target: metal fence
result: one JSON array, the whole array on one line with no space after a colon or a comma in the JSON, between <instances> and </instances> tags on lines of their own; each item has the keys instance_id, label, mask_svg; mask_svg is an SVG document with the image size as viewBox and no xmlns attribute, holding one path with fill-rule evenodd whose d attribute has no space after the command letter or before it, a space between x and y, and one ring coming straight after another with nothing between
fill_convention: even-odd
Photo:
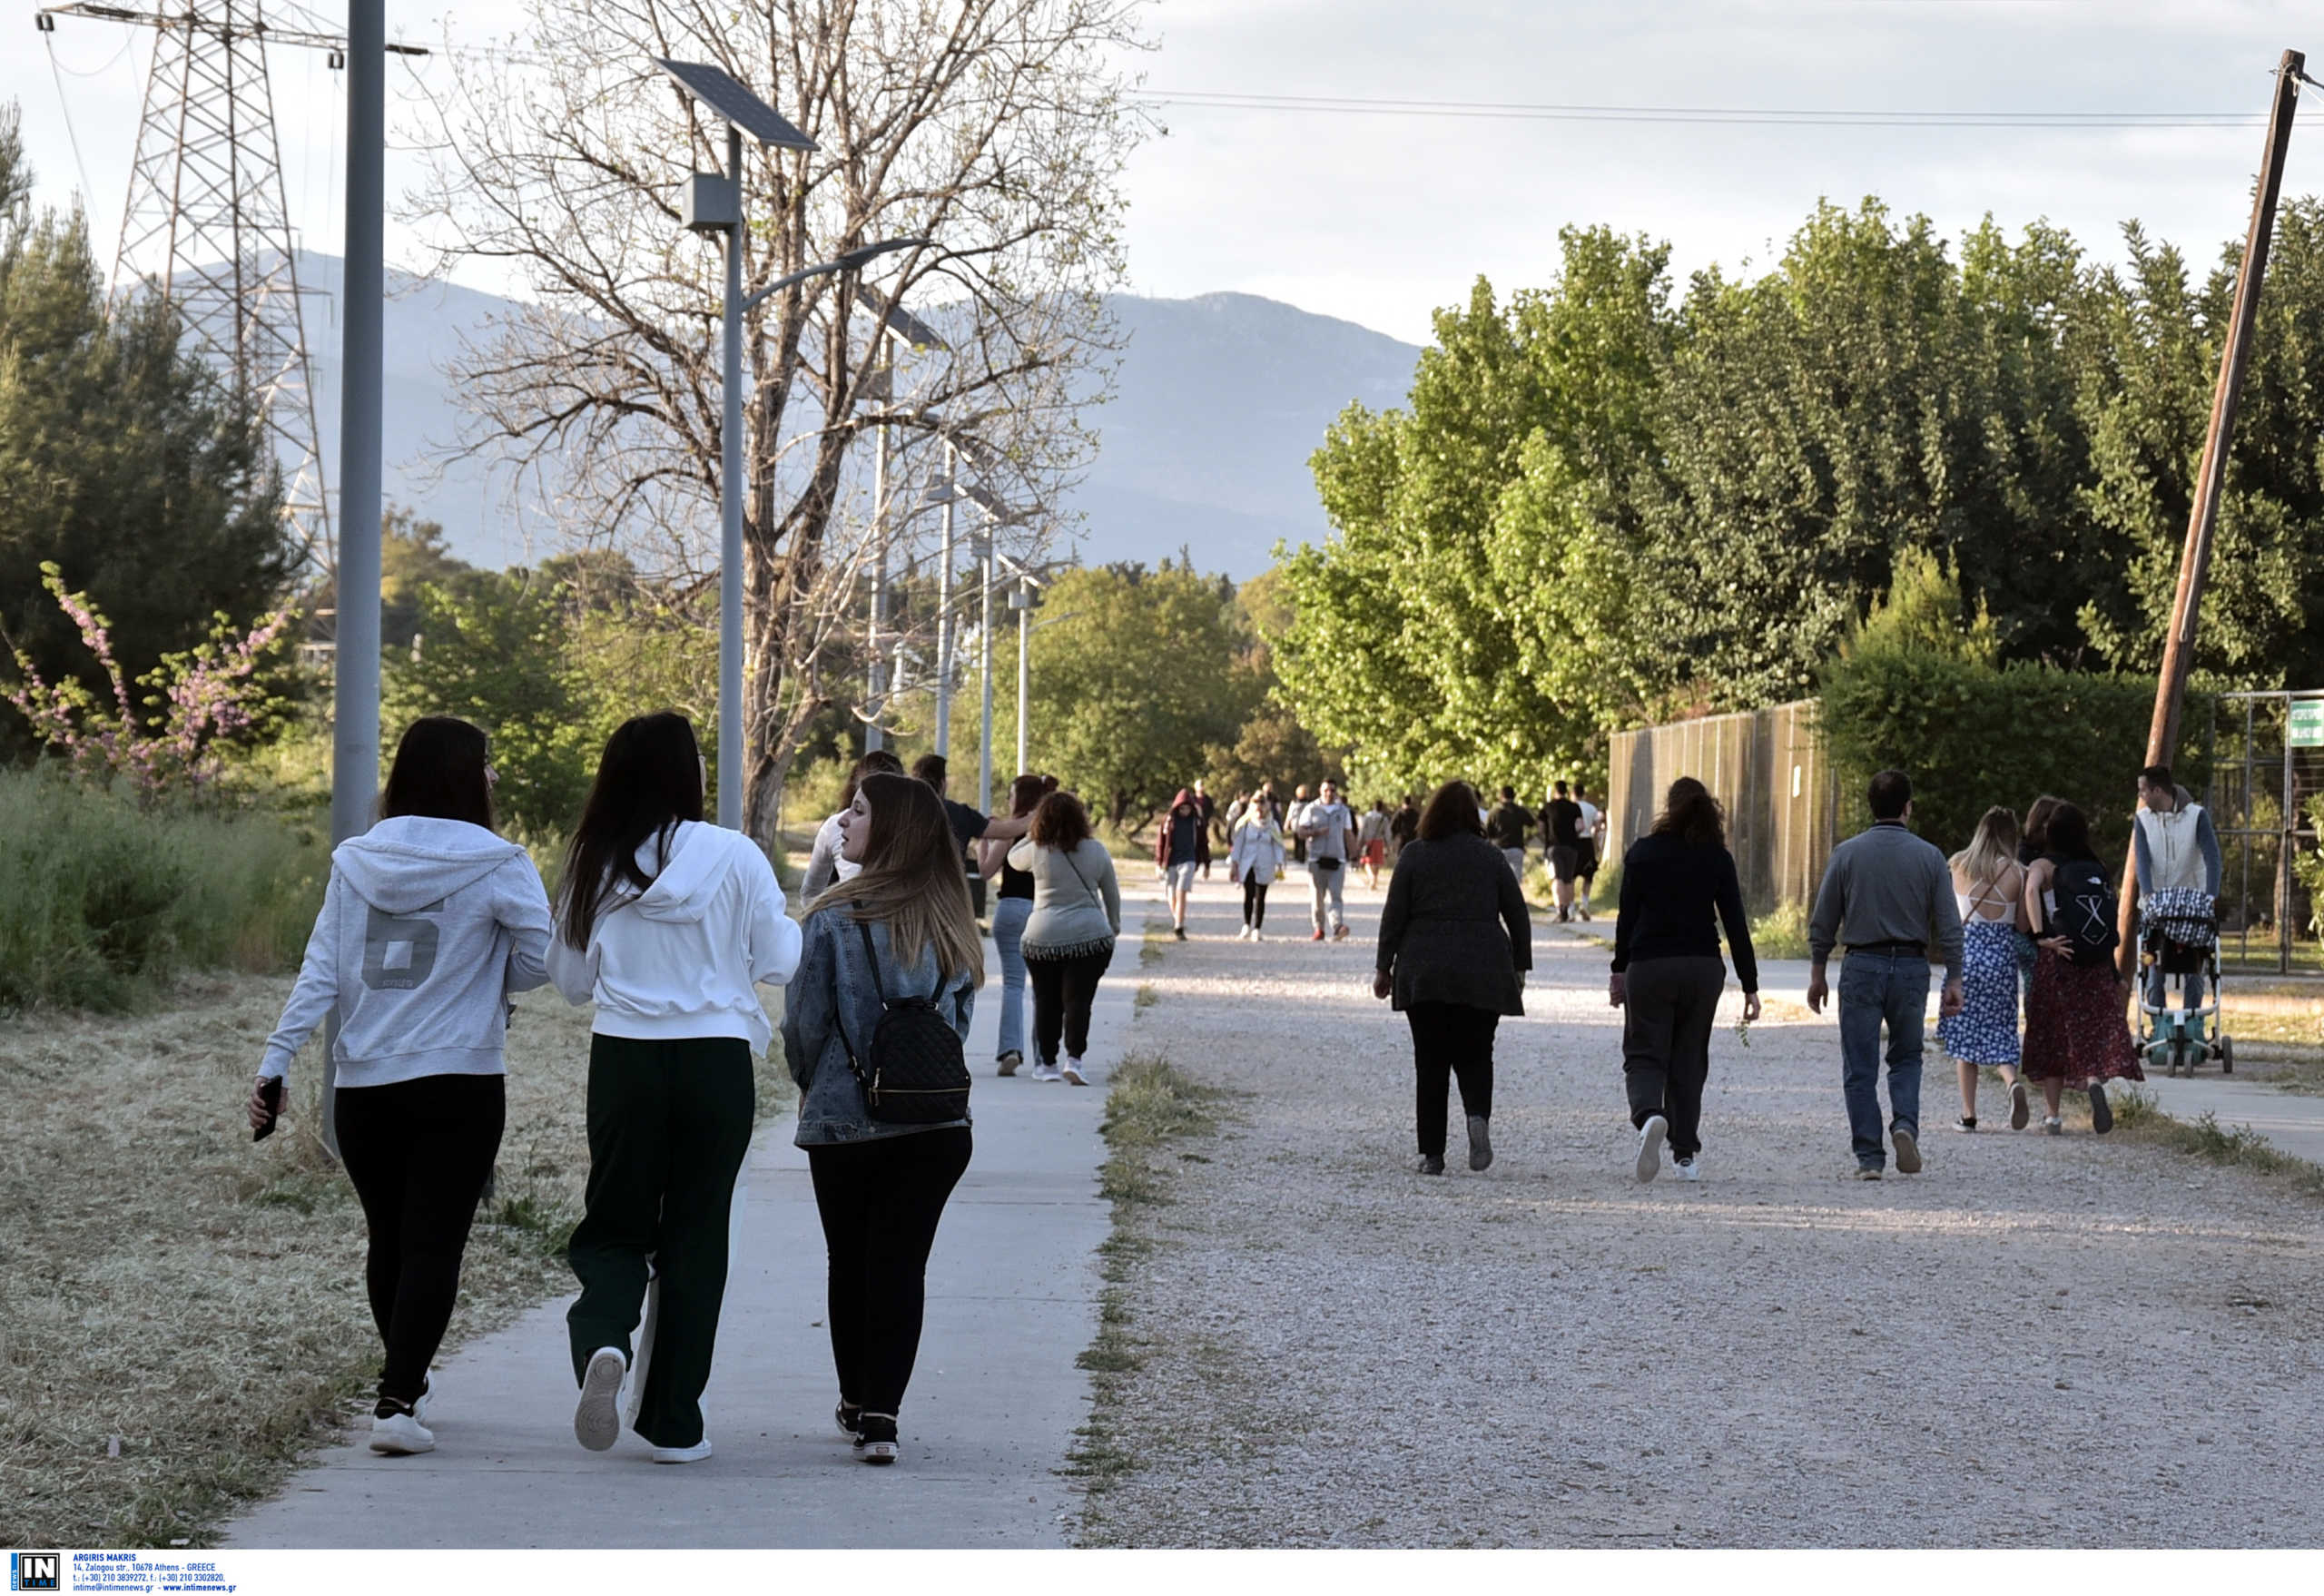
<instances>
[{"instance_id":1,"label":"metal fence","mask_svg":"<svg viewBox=\"0 0 2324 1596\"><path fill-rule=\"evenodd\" d=\"M2225 866L2221 903L2221 961L2230 966L2285 972L2324 973L2324 955L2312 923L2317 906L2298 862L2317 857L2319 835L2309 804L2324 791L2324 691L2232 693L2218 695L2210 718L2211 773L2204 799L2219 835Z\"/></svg>"},{"instance_id":2,"label":"metal fence","mask_svg":"<svg viewBox=\"0 0 2324 1596\"><path fill-rule=\"evenodd\" d=\"M1611 740L1608 810L1610 858L1649 828L1669 782L1684 774L1699 779L1728 810L1730 842L1748 908L1757 915L1785 902L1811 902L1837 834L1839 787L1816 732L1817 704L1810 700L1617 734Z\"/></svg>"}]
</instances>

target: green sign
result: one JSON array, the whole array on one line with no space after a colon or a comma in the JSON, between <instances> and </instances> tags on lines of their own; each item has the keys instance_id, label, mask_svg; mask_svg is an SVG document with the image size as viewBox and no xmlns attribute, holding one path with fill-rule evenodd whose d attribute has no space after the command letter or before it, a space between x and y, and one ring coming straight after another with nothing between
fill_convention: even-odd
<instances>
[{"instance_id":1,"label":"green sign","mask_svg":"<svg viewBox=\"0 0 2324 1596\"><path fill-rule=\"evenodd\" d=\"M2292 701L2289 706L2287 745L2293 748L2324 746L2324 699Z\"/></svg>"}]
</instances>

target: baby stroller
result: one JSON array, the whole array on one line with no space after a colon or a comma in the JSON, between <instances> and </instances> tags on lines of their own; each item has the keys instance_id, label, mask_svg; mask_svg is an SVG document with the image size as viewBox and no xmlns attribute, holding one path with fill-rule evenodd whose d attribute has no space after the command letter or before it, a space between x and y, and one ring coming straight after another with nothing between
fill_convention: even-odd
<instances>
[{"instance_id":1,"label":"baby stroller","mask_svg":"<svg viewBox=\"0 0 2324 1596\"><path fill-rule=\"evenodd\" d=\"M2140 1050L2145 1067L2172 1076L2191 1075L2205 1059L2217 1059L2224 1075L2233 1073L2232 1042L2220 1023L2221 1007L2217 918L2209 894L2189 889L2166 889L2150 895L2142 910L2140 936Z\"/></svg>"}]
</instances>

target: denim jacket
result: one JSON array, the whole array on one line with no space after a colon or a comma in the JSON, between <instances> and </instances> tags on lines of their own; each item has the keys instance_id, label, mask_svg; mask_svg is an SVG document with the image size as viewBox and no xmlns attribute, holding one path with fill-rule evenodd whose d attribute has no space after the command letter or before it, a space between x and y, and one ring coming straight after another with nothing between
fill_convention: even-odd
<instances>
[{"instance_id":1,"label":"denim jacket","mask_svg":"<svg viewBox=\"0 0 2324 1596\"><path fill-rule=\"evenodd\" d=\"M968 1125L968 1118L927 1125L890 1125L872 1118L850 1062L849 1041L862 1060L884 1011L856 922L842 909L827 908L810 915L803 923L804 953L786 990L782 1033L786 1063L802 1093L795 1145L809 1147L868 1140ZM925 950L916 965L898 966L884 922L873 922L869 929L881 961L878 976L889 997L931 996L965 1043L970 1025L975 986L973 977L965 973L940 992L934 950Z\"/></svg>"}]
</instances>

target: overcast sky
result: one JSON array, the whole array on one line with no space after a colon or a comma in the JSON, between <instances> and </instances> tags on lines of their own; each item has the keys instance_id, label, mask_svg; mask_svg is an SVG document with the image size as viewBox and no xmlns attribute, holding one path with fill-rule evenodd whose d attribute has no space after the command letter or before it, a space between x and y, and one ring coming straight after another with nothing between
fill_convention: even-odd
<instances>
[{"instance_id":1,"label":"overcast sky","mask_svg":"<svg viewBox=\"0 0 2324 1596\"><path fill-rule=\"evenodd\" d=\"M1603 222L1670 241L1679 270L1768 261L1821 195L1849 203L1871 192L1954 233L1990 211L2009 230L2047 216L2107 259L2119 256L2118 223L2134 216L2207 265L2245 227L2260 127L1846 126L1239 109L1175 103L1129 170L1132 287L1173 298L1224 289L1261 293L1420 342L1433 308L1460 300L1479 271L1505 290L1548 281L1561 226ZM1166 0L1150 13L1158 48L1132 64L1151 91L1511 104L1820 113L2264 113L2280 51L2315 44L2324 76L2324 8L2280 0ZM99 241L111 253L152 34L74 17L36 36L27 7L1 18L0 100L18 102L44 201L64 204L86 180ZM336 253L342 99L320 54L282 50L272 68L290 210L309 245ZM2324 94L2311 94L2290 163L2288 194L2324 189ZM390 34L425 43L439 37L442 0L389 4ZM506 0L468 0L458 8L464 37L506 29L519 15ZM391 230L389 254L410 260L408 239Z\"/></svg>"}]
</instances>

